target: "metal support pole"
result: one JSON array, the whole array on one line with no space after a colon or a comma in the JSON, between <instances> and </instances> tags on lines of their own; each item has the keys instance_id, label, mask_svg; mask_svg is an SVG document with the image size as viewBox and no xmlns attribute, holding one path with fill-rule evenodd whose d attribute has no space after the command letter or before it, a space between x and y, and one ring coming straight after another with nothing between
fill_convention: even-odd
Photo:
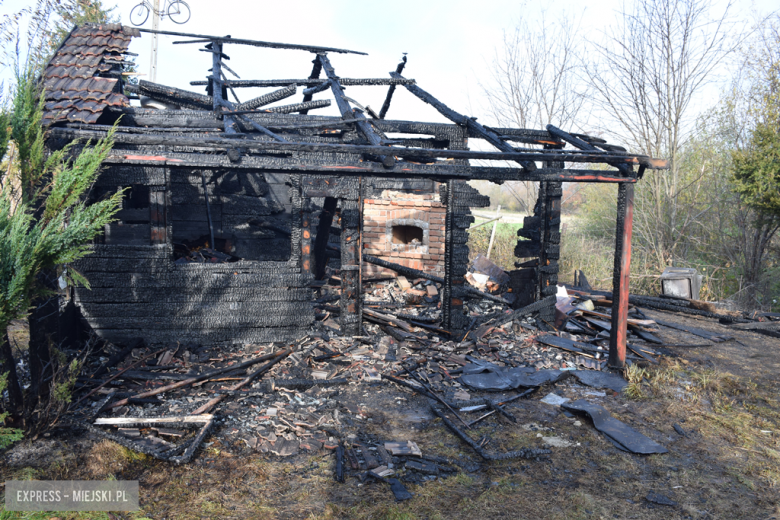
<instances>
[{"instance_id":1,"label":"metal support pole","mask_svg":"<svg viewBox=\"0 0 780 520\"><path fill-rule=\"evenodd\" d=\"M613 280L613 301L608 366L615 368L623 368L625 364L626 354L630 267L634 196L634 185L627 183L618 185L615 261Z\"/></svg>"},{"instance_id":2,"label":"metal support pole","mask_svg":"<svg viewBox=\"0 0 780 520\"><path fill-rule=\"evenodd\" d=\"M156 82L157 64L158 42L159 36L157 32L152 32L152 44L150 66L150 72L149 77L151 82ZM153 31L159 31L160 19L160 0L153 0L152 13L152 27Z\"/></svg>"}]
</instances>

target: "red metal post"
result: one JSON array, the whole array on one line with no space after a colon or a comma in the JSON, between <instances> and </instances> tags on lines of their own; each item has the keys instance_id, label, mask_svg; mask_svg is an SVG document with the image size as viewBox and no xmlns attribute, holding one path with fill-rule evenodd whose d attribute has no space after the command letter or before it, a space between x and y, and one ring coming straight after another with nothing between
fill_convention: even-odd
<instances>
[{"instance_id":1,"label":"red metal post","mask_svg":"<svg viewBox=\"0 0 780 520\"><path fill-rule=\"evenodd\" d=\"M630 268L634 196L634 184L626 183L620 183L618 189L615 260L613 280L613 301L608 366L615 368L623 368L625 364L626 354Z\"/></svg>"}]
</instances>

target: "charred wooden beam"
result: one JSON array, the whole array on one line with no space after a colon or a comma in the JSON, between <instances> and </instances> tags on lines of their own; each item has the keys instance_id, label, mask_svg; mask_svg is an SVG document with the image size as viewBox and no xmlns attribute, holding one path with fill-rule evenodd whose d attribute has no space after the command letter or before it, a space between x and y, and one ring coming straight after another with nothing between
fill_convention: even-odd
<instances>
[{"instance_id":1,"label":"charred wooden beam","mask_svg":"<svg viewBox=\"0 0 780 520\"><path fill-rule=\"evenodd\" d=\"M380 110L378 118L380 119L384 119L388 111L396 86L395 84L391 84L389 88L384 102ZM395 72L400 75L402 73L407 61L407 57L405 55L399 64L398 64Z\"/></svg>"},{"instance_id":2,"label":"charred wooden beam","mask_svg":"<svg viewBox=\"0 0 780 520\"><path fill-rule=\"evenodd\" d=\"M320 84L303 90L305 97L304 101L311 99L312 95L330 89L330 84L326 80Z\"/></svg>"},{"instance_id":3,"label":"charred wooden beam","mask_svg":"<svg viewBox=\"0 0 780 520\"><path fill-rule=\"evenodd\" d=\"M243 148L265 151L328 153L347 153L380 155L390 153L396 157L501 160L519 160L597 163L616 162L620 161L626 164L640 164L650 160L645 156L622 154L612 154L605 152L538 150L518 152L487 152L464 150L452 150L390 147L374 145L255 141L245 140L240 143ZM230 140L220 137L201 137L122 135L118 133L114 136L117 143L200 147L209 148L230 148L236 146L235 140ZM85 130L54 128L51 133L60 137L73 139L102 137L106 132L93 132ZM593 171L593 180L597 181L599 175L607 182L611 182L608 171ZM507 168L502 168L511 175L505 180L512 180L516 174L523 173ZM471 172L478 171L491 171L486 169L472 168ZM364 125L370 128L371 122L363 120ZM569 171L564 169L555 169L562 172ZM375 132L375 138L382 140ZM357 119L356 124L360 125L361 121Z\"/></svg>"},{"instance_id":4,"label":"charred wooden beam","mask_svg":"<svg viewBox=\"0 0 780 520\"><path fill-rule=\"evenodd\" d=\"M528 459L537 458L541 455L547 455L552 453L549 449L542 449L522 448L519 450L495 454L489 452L483 448L480 444L469 437L466 433L461 431L440 409L431 403L430 408L454 434L467 444L479 455L486 460L506 460L516 458L524 458Z\"/></svg>"},{"instance_id":5,"label":"charred wooden beam","mask_svg":"<svg viewBox=\"0 0 780 520\"><path fill-rule=\"evenodd\" d=\"M304 94L303 101L304 103L312 101L313 94L321 90L316 90L322 88L323 90L329 88L327 82L323 82L321 85L310 88L304 90ZM313 66L309 78L311 80L315 80L319 79L322 68L321 64L318 58L314 57L316 58L312 61ZM308 113L308 109L307 110L303 110L299 113L304 114L304 115Z\"/></svg>"},{"instance_id":6,"label":"charred wooden beam","mask_svg":"<svg viewBox=\"0 0 780 520\"><path fill-rule=\"evenodd\" d=\"M236 88L255 87L277 87L293 85L312 87L318 87L323 83L324 79L312 78L307 79L288 79L266 80L229 80L225 84ZM339 78L339 83L343 86L367 86L390 85L414 85L417 80L405 78ZM205 86L209 81L199 80L189 82L193 86Z\"/></svg>"},{"instance_id":7,"label":"charred wooden beam","mask_svg":"<svg viewBox=\"0 0 780 520\"><path fill-rule=\"evenodd\" d=\"M362 293L360 255L361 251L361 235L362 225L359 208L362 203L362 197L357 201L343 200L341 212L341 284L340 317L342 332L348 335L361 335L362 319Z\"/></svg>"},{"instance_id":8,"label":"charred wooden beam","mask_svg":"<svg viewBox=\"0 0 780 520\"><path fill-rule=\"evenodd\" d=\"M239 114L237 116L240 120L254 128L254 129L263 133L271 137L277 141L283 143L288 143L289 141L280 136L266 128L249 118L243 115Z\"/></svg>"},{"instance_id":9,"label":"charred wooden beam","mask_svg":"<svg viewBox=\"0 0 780 520\"><path fill-rule=\"evenodd\" d=\"M285 99L292 96L296 93L297 89L295 85L292 85L261 96L259 96L243 103L240 103L235 106L236 111L252 110L280 100Z\"/></svg>"},{"instance_id":10,"label":"charred wooden beam","mask_svg":"<svg viewBox=\"0 0 780 520\"><path fill-rule=\"evenodd\" d=\"M278 355L278 353L272 353L255 358L239 364L214 370L210 372L193 377L187 380L182 381L137 394L132 396L132 398L144 398L149 397L188 386L197 382L213 378L222 374L240 369L243 369L267 360L272 359ZM110 405L106 408L113 408L123 406L129 403L129 398L125 398Z\"/></svg>"},{"instance_id":11,"label":"charred wooden beam","mask_svg":"<svg viewBox=\"0 0 780 520\"><path fill-rule=\"evenodd\" d=\"M284 359L292 353L294 349L287 349L280 352L275 353L275 357L270 361L251 373L238 383L230 388L231 391L239 390L251 382L256 378L262 375L269 370L276 364ZM193 415L204 414L210 411L226 397L224 393L213 398L193 412Z\"/></svg>"},{"instance_id":12,"label":"charred wooden beam","mask_svg":"<svg viewBox=\"0 0 780 520\"><path fill-rule=\"evenodd\" d=\"M443 180L450 179L459 179L468 180L479 179L499 183L509 180L535 181L554 180L569 182L592 182L591 176L581 176L544 172L540 173L536 172L507 176L503 168L495 168L491 170L481 170L479 175L474 175L468 167L459 166L427 165L399 162L391 169L384 168L381 164L362 161L308 160L304 161L296 157L244 156L239 163L232 163L225 154L208 154L192 152L165 152L140 155L136 152L115 148L105 160L105 164L192 168L219 170L226 168L260 172L271 170L297 174L310 172L319 175L324 171L346 177L361 176L406 179L414 178ZM605 179L601 182L626 183L635 183L635 179L616 178L612 180ZM316 196L328 196L326 193Z\"/></svg>"},{"instance_id":13,"label":"charred wooden beam","mask_svg":"<svg viewBox=\"0 0 780 520\"><path fill-rule=\"evenodd\" d=\"M300 50L312 52L324 52L347 53L365 55L368 53L335 48L282 43L240 39L233 38L229 36L219 36L203 35L179 32L154 30L138 28L140 32L184 37L197 39L198 40L180 41L174 42L174 44L187 43L201 43L210 42L227 43L259 47L265 47L279 49L283 49Z\"/></svg>"},{"instance_id":14,"label":"charred wooden beam","mask_svg":"<svg viewBox=\"0 0 780 520\"><path fill-rule=\"evenodd\" d=\"M212 109L214 101L212 97L143 80L140 80L139 85L135 88L132 86L128 85L128 90L162 101L195 108L198 109Z\"/></svg>"},{"instance_id":15,"label":"charred wooden beam","mask_svg":"<svg viewBox=\"0 0 780 520\"><path fill-rule=\"evenodd\" d=\"M338 77L329 60L326 55L320 54L318 57L329 80L331 89L343 119L348 120L357 120L357 127L370 144L378 147L383 141L382 136L366 121L362 111L353 109L350 105L345 96ZM380 159L384 166L389 168L394 165L395 160L392 156L384 155L384 151L379 154Z\"/></svg>"},{"instance_id":16,"label":"charred wooden beam","mask_svg":"<svg viewBox=\"0 0 780 520\"><path fill-rule=\"evenodd\" d=\"M222 111L222 107L228 104L227 100L223 99L221 60L222 58L221 54L222 46L218 43L213 44L212 65L212 85L213 109L216 114ZM228 115L223 118L225 133L230 134L237 132L235 120L232 116Z\"/></svg>"},{"instance_id":17,"label":"charred wooden beam","mask_svg":"<svg viewBox=\"0 0 780 520\"><path fill-rule=\"evenodd\" d=\"M618 188L616 232L616 244L614 262L613 285L613 301L608 361L610 367L621 368L625 365L626 354L630 267L634 196L634 186L621 184Z\"/></svg>"},{"instance_id":18,"label":"charred wooden beam","mask_svg":"<svg viewBox=\"0 0 780 520\"><path fill-rule=\"evenodd\" d=\"M504 141L494 132L484 127L473 119L458 113L448 107L443 103L427 92L416 85L404 85L407 90L425 102L432 105L440 113L455 123L466 127L483 139L484 139L503 152L515 152L515 149ZM528 171L536 171L536 165L531 161L520 159L514 159ZM391 71L391 76L398 79L403 77L399 74Z\"/></svg>"},{"instance_id":19,"label":"charred wooden beam","mask_svg":"<svg viewBox=\"0 0 780 520\"><path fill-rule=\"evenodd\" d=\"M252 110L236 110L226 111L225 114L233 115L240 114L276 113L289 113L306 111L319 108L327 107L331 104L330 100L319 100L302 103L299 103L275 107L271 107L266 109Z\"/></svg>"},{"instance_id":20,"label":"charred wooden beam","mask_svg":"<svg viewBox=\"0 0 780 520\"><path fill-rule=\"evenodd\" d=\"M581 139L558 128L549 123L546 127L550 134L582 150L591 151L595 151L599 149L597 147ZM618 168L620 172L626 175L632 175L631 168L625 164L618 163L613 165Z\"/></svg>"}]
</instances>

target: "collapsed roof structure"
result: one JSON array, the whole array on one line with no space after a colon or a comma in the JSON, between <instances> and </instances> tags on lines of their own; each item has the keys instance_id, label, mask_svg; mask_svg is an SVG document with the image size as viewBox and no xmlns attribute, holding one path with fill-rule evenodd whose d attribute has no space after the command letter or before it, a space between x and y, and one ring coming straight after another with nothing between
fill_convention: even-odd
<instances>
[{"instance_id":1,"label":"collapsed roof structure","mask_svg":"<svg viewBox=\"0 0 780 520\"><path fill-rule=\"evenodd\" d=\"M102 244L94 244L94 253L74 266L91 281L92 291L76 288L72 295L92 329L110 341L142 335L151 343L184 340L217 343L283 341L302 336L314 321L311 284L329 258L328 238L334 213L340 214L341 328L345 334L361 335L362 297L364 202L386 188L403 189L408 183L422 181L438 187L443 213L444 267L442 294L442 327L456 334L469 326L462 307L469 291L464 282L468 262L467 229L474 220L469 208L488 205L487 199L465 183L469 180L541 182L534 216L526 218L515 253L520 261L515 278L523 281L528 298L517 301L539 311L542 319L553 321L560 249L560 208L563 182L605 182L619 185L610 364L621 367L625 356L633 187L647 169L665 169L665 162L629 152L595 137L568 133L551 125L543 130L487 127L451 109L403 74L405 60L386 78L340 78L330 56L356 51L163 31L155 32L186 38L174 44L202 44L213 60L208 79L191 81L191 85L207 87L204 94L144 81L130 86L121 74L130 39L148 31L120 25L85 25L72 31L45 70L46 105L45 122L50 125L48 147L59 148L72 140L102 138L116 123L115 146L91 196L128 189L120 221L108 227ZM235 45L295 50L313 55L313 67L305 79L228 79L225 49ZM390 120L386 118L396 88L404 88L448 119L450 124ZM378 113L344 94L344 86L371 85L387 88L386 100ZM205 234L214 253L209 262L189 262L177 251ZM329 92L342 117L315 116L309 112L331 104L331 99L314 99L317 94ZM130 107L127 91L162 104L172 109ZM277 89L241 103L237 91L247 86ZM469 151L469 138L487 141L496 151ZM295 96L301 86L304 97L292 103L272 105ZM489 166L470 165L476 159L489 162Z\"/></svg>"}]
</instances>

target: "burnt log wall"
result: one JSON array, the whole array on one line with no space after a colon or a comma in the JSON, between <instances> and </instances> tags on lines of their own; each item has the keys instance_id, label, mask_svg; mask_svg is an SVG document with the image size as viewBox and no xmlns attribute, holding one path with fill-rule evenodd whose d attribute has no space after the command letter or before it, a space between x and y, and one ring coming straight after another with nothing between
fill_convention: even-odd
<instances>
[{"instance_id":1,"label":"burnt log wall","mask_svg":"<svg viewBox=\"0 0 780 520\"><path fill-rule=\"evenodd\" d=\"M178 237L188 234L208 235L200 172L184 168L141 167L122 165L109 167L102 173L94 190L95 196L131 186L118 222L110 225L103 242L93 245L93 253L72 265L90 280L91 290L75 288L74 298L86 320L102 338L118 342L141 335L152 345L176 341L192 341L207 344L253 343L291 340L300 336L314 321L309 284L313 278L307 269L303 269L301 248L305 243L304 224L309 220L296 176L286 180L287 205L269 198L268 194L280 193L279 178L267 180L261 173L248 180L229 174L213 178L215 171L207 173L207 183L214 222L221 234L236 236L237 253L244 238L236 234L247 218L287 220L291 234L269 239L251 237L256 242L269 244L279 243L285 261L241 260L228 263L174 263L174 245ZM152 222L165 217L163 243L155 243ZM232 191L226 196L220 189L231 183ZM160 211L158 201L165 201L164 211Z\"/></svg>"}]
</instances>

